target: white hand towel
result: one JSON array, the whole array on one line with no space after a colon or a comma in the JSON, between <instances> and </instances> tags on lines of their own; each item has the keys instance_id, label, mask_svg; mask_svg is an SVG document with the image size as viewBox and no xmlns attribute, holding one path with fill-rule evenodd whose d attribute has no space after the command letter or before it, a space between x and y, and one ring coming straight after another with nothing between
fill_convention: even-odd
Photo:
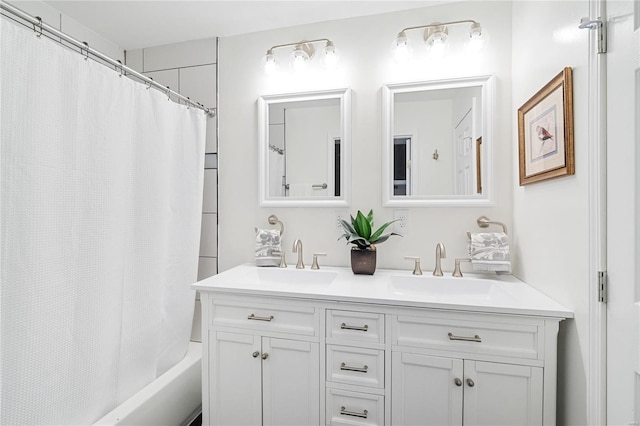
<instances>
[{"instance_id":1,"label":"white hand towel","mask_svg":"<svg viewBox=\"0 0 640 426\"><path fill-rule=\"evenodd\" d=\"M280 232L277 230L255 228L256 234L256 241L255 252L256 266L277 266L280 264L281 242Z\"/></svg>"},{"instance_id":2,"label":"white hand towel","mask_svg":"<svg viewBox=\"0 0 640 426\"><path fill-rule=\"evenodd\" d=\"M483 272L487 271L501 273L511 273L511 267L508 235L502 232L495 232L491 233L472 233L469 242L469 256L474 271Z\"/></svg>"}]
</instances>

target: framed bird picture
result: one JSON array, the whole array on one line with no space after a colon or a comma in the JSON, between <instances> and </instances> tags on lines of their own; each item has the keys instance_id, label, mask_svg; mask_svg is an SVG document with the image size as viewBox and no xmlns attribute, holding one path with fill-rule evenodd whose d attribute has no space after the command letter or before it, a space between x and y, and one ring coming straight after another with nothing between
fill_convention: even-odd
<instances>
[{"instance_id":1,"label":"framed bird picture","mask_svg":"<svg viewBox=\"0 0 640 426\"><path fill-rule=\"evenodd\" d=\"M567 67L554 78L518 109L519 168L520 186L528 184L575 173L574 152L572 68Z\"/></svg>"}]
</instances>

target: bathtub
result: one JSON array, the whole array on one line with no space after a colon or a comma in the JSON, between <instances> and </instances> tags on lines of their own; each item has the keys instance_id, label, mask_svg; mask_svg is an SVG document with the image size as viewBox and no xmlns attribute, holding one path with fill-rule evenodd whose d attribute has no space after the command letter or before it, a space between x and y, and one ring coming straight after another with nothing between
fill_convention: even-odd
<instances>
[{"instance_id":1,"label":"bathtub","mask_svg":"<svg viewBox=\"0 0 640 426\"><path fill-rule=\"evenodd\" d=\"M198 342L189 342L188 352L182 361L96 422L94 425L147 425L151 426L166 425L172 425L181 426L188 425L201 413L202 403L201 370L202 344Z\"/></svg>"}]
</instances>

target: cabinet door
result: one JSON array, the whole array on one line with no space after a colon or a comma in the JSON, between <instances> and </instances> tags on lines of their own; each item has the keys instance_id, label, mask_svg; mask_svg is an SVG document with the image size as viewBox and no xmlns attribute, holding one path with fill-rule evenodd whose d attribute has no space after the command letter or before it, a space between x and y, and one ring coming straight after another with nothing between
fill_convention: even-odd
<instances>
[{"instance_id":1,"label":"cabinet door","mask_svg":"<svg viewBox=\"0 0 640 426\"><path fill-rule=\"evenodd\" d=\"M448 358L397 352L392 353L392 423L399 426L420 425L462 425L463 396L463 360Z\"/></svg>"},{"instance_id":2,"label":"cabinet door","mask_svg":"<svg viewBox=\"0 0 640 426\"><path fill-rule=\"evenodd\" d=\"M464 425L542 425L543 403L543 368L536 367L464 360Z\"/></svg>"},{"instance_id":3,"label":"cabinet door","mask_svg":"<svg viewBox=\"0 0 640 426\"><path fill-rule=\"evenodd\" d=\"M262 362L263 374L263 425L318 425L320 404L319 387L320 382L319 344L310 342L271 338L263 338L262 345L263 357L267 355Z\"/></svg>"},{"instance_id":4,"label":"cabinet door","mask_svg":"<svg viewBox=\"0 0 640 426\"><path fill-rule=\"evenodd\" d=\"M210 353L209 357L210 367L209 389L210 401L210 425L262 425L261 384L261 337L253 335L221 332L210 332Z\"/></svg>"}]
</instances>

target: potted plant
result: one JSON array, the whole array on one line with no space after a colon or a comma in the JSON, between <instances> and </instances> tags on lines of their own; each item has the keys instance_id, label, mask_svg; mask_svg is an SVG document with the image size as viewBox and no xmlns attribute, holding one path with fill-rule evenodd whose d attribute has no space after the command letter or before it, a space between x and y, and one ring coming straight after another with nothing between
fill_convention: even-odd
<instances>
[{"instance_id":1,"label":"potted plant","mask_svg":"<svg viewBox=\"0 0 640 426\"><path fill-rule=\"evenodd\" d=\"M373 231L374 227L373 218L373 212L371 209L366 217L361 211L358 211L356 217L351 216L351 221L339 220L344 232L338 239L344 238L348 243L354 244L351 251L351 266L354 274L360 274L373 275L376 268L376 245L383 242L393 235L401 235L393 232L384 234L385 229L395 221L387 222L375 231Z\"/></svg>"}]
</instances>

